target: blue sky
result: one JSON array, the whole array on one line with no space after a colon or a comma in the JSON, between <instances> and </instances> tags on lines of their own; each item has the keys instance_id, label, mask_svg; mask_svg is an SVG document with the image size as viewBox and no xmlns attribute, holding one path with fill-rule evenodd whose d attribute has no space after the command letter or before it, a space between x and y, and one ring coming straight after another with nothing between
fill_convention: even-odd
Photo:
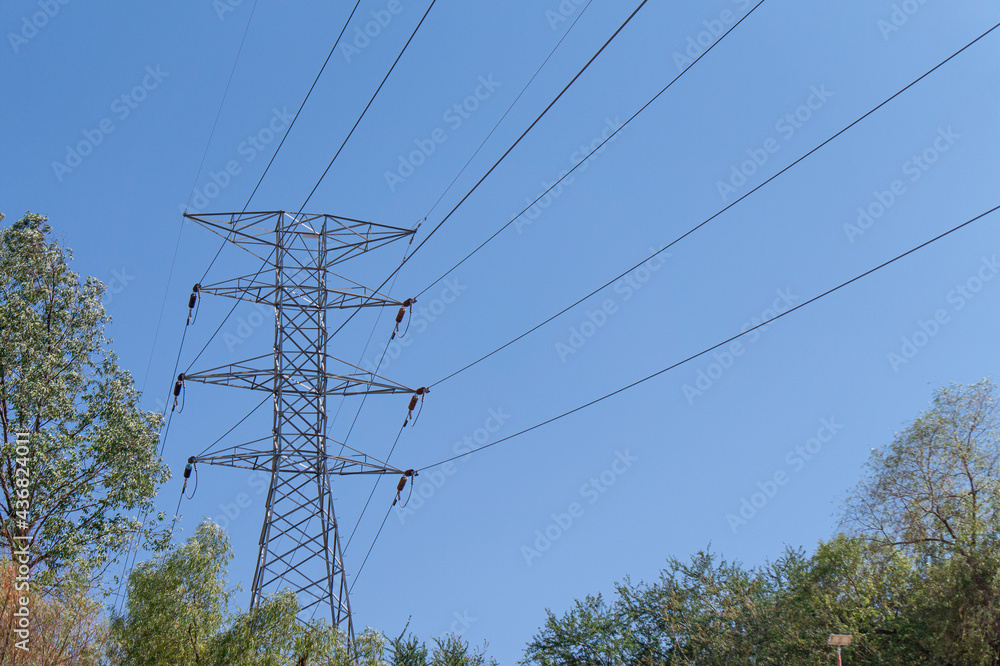
<instances>
[{"instance_id":1,"label":"blue sky","mask_svg":"<svg viewBox=\"0 0 1000 666\"><path fill-rule=\"evenodd\" d=\"M743 339L740 346L700 358L565 419L421 475L407 512L391 513L351 597L358 624L397 634L405 624L424 638L454 630L511 664L551 609L561 614L577 596L610 590L615 579L653 580L666 560L708 546L751 565L779 555L786 544L809 549L835 532L837 500L857 481L866 458L925 407L937 386L995 375L999 282L994 214ZM392 295L403 299L427 288L403 345L390 345L381 373L408 386L429 385L508 341L639 262L826 140L1000 21L996 2L795 2L768 0L582 167L443 282L433 281L508 221L670 81L702 42L753 6L740 0L695 3L650 2L399 274ZM13 0L0 8L2 80L5 93L0 208L11 222L26 210L44 213L75 254L75 270L107 281L114 347L153 410L168 395L191 290L219 247L215 236L182 220L181 213L241 210L354 3L257 3L215 132L208 140L253 4L250 0L176 4ZM518 432L690 356L998 205L1000 31L993 33L826 146L627 277L507 349L434 388L415 427L405 429L391 462L417 468ZM627 3L513 0L505 3L437 3L306 209L409 227L426 217L419 241L448 213L635 8ZM424 12L426 2L364 0L338 48L248 210L298 210ZM206 515L226 525L237 553L230 572L247 606L263 507L260 479L240 471L202 466L195 499L182 502L181 539ZM174 511L184 460L216 439L260 400L254 393L190 384L185 410L174 419L164 453L175 474L157 500L163 511ZM195 366L204 369L269 352L272 327L252 305L241 305ZM409 398L377 396L366 401L349 443L380 457L388 452ZM334 341L330 353L363 364L376 362L390 334L393 312L357 316ZM394 494L395 477L382 481L345 557L352 580ZM229 300L206 297L180 355L186 368L230 309ZM349 478L333 483L338 515L349 534L371 489L370 480ZM399 264L402 246L366 256L350 277L376 285ZM452 182L562 36L566 39L451 189ZM238 251L226 247L207 278L222 280L244 267ZM270 415L261 411L233 433L233 444L266 434ZM347 399L330 433L343 439L360 402ZM180 248L160 315L177 236Z\"/></svg>"}]
</instances>

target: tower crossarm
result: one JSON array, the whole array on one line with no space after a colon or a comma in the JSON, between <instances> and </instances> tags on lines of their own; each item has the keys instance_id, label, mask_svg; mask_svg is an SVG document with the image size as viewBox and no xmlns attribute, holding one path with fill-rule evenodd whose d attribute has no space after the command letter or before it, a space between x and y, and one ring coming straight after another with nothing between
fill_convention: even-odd
<instances>
[{"instance_id":1,"label":"tower crossarm","mask_svg":"<svg viewBox=\"0 0 1000 666\"><path fill-rule=\"evenodd\" d=\"M275 232L280 228L285 252L313 252L318 239L322 236L325 242L323 267L327 268L395 241L412 237L415 230L327 214L294 214L283 211L195 214L185 212L184 216L268 263L273 255L268 249L262 252L260 248L275 248Z\"/></svg>"},{"instance_id":2,"label":"tower crossarm","mask_svg":"<svg viewBox=\"0 0 1000 666\"><path fill-rule=\"evenodd\" d=\"M290 394L309 395L343 395L415 393L415 389L397 383L334 357L327 355L325 366L336 365L347 371L343 373L323 372L318 373L292 368L282 371L264 365L270 357L262 356L215 368L183 375L183 381L189 381L271 392L280 391Z\"/></svg>"},{"instance_id":3,"label":"tower crossarm","mask_svg":"<svg viewBox=\"0 0 1000 666\"><path fill-rule=\"evenodd\" d=\"M308 303L323 303L326 309L344 309L370 307L403 306L402 302L345 278L340 278L352 284L344 289L324 288L304 285L290 290L297 301ZM208 285L199 285L200 292L251 302L275 306L277 301L278 290L274 283L261 280L259 274L243 276Z\"/></svg>"},{"instance_id":4,"label":"tower crossarm","mask_svg":"<svg viewBox=\"0 0 1000 666\"><path fill-rule=\"evenodd\" d=\"M387 463L330 438L326 438L326 447L340 447L342 455L290 452L276 455L273 449L273 441L270 436L217 451L193 457L191 462L258 471L275 471L306 474L325 473L344 476L361 475L405 474L404 470L392 466ZM317 465L317 461L326 461L325 465Z\"/></svg>"}]
</instances>

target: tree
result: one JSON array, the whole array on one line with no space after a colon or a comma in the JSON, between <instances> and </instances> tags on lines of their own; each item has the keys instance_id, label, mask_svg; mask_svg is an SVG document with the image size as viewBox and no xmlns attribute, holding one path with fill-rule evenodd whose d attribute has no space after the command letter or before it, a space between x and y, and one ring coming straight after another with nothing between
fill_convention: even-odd
<instances>
[{"instance_id":1,"label":"tree","mask_svg":"<svg viewBox=\"0 0 1000 666\"><path fill-rule=\"evenodd\" d=\"M954 384L937 390L931 408L917 418L885 448L873 451L865 476L845 503L844 526L881 548L895 550L915 559L922 572L921 616L929 627L927 642L935 658L970 664L1000 664L1000 449L995 384L987 379L968 386Z\"/></svg>"},{"instance_id":2,"label":"tree","mask_svg":"<svg viewBox=\"0 0 1000 666\"><path fill-rule=\"evenodd\" d=\"M767 643L775 648L770 654L780 663L829 664L830 651L825 642L831 633L852 635L854 639L849 650L849 664L887 666L927 662L929 655L923 648L926 627L912 605L921 593L919 573L913 561L897 551L877 548L864 539L839 535L830 541L820 543L814 555L789 571L789 578L776 602L773 625L779 632Z\"/></svg>"},{"instance_id":3,"label":"tree","mask_svg":"<svg viewBox=\"0 0 1000 666\"><path fill-rule=\"evenodd\" d=\"M393 661L393 666L427 666L428 651L426 645L418 640L415 636L411 635L405 637L408 627L408 623L399 636L390 641L389 649L392 655Z\"/></svg>"},{"instance_id":4,"label":"tree","mask_svg":"<svg viewBox=\"0 0 1000 666\"><path fill-rule=\"evenodd\" d=\"M114 663L124 666L150 666L205 663L210 650L210 644L226 623L230 591L226 589L225 568L232 559L228 538L220 527L207 521L199 526L193 536L175 550L156 556L153 560L140 563L129 576L126 588L127 600L123 614L112 618L111 626L112 646L110 657Z\"/></svg>"},{"instance_id":5,"label":"tree","mask_svg":"<svg viewBox=\"0 0 1000 666\"><path fill-rule=\"evenodd\" d=\"M324 621L304 623L297 618L301 608L292 592L284 591L246 613L238 613L232 617L230 627L213 638L206 663L222 666L299 666L312 665L337 666L382 666L386 640L378 633L369 629L356 637L354 656L348 652L342 631Z\"/></svg>"},{"instance_id":6,"label":"tree","mask_svg":"<svg viewBox=\"0 0 1000 666\"><path fill-rule=\"evenodd\" d=\"M558 619L550 610L544 627L528 645L523 663L548 665L597 664L679 664L786 663L778 657L771 661L769 655L780 652L786 632L777 625L777 602L786 591L793 571L803 565L803 556L797 551L790 551L775 563L759 570L747 569L706 550L693 555L689 564L671 557L657 582L633 584L627 579L615 585L616 597L609 606L600 595L576 602L573 609Z\"/></svg>"},{"instance_id":7,"label":"tree","mask_svg":"<svg viewBox=\"0 0 1000 666\"><path fill-rule=\"evenodd\" d=\"M84 575L74 572L68 575L60 586L51 588L42 593L20 585L16 568L9 562L0 562L0 624L5 630L0 638L0 664L18 664L24 666L52 666L66 664L93 666L99 664L105 648L107 626L102 616L101 604L89 596L89 583ZM30 626L20 635L13 631L18 626L18 611L23 607L27 608ZM27 599L27 606L22 606L21 599Z\"/></svg>"},{"instance_id":8,"label":"tree","mask_svg":"<svg viewBox=\"0 0 1000 666\"><path fill-rule=\"evenodd\" d=\"M227 586L226 567L233 557L228 538L220 526L205 520L185 543L140 564L128 578L126 604L122 614L111 618L109 660L117 666L166 666L176 664L202 664L216 666L382 666L385 639L374 630L366 630L355 641L355 655L349 654L342 633L324 621L304 623L297 618L301 608L292 592L283 592L247 612L234 612L228 607L233 593Z\"/></svg>"},{"instance_id":9,"label":"tree","mask_svg":"<svg viewBox=\"0 0 1000 666\"><path fill-rule=\"evenodd\" d=\"M485 655L486 644L482 652L474 651L470 652L470 645L459 636L452 634L434 639L435 647L430 656L426 644L411 634L407 636L407 629L405 626L400 635L389 642L389 650L392 656L392 666L496 666L497 662Z\"/></svg>"},{"instance_id":10,"label":"tree","mask_svg":"<svg viewBox=\"0 0 1000 666\"><path fill-rule=\"evenodd\" d=\"M62 567L88 572L113 562L126 542L138 534L155 535L129 514L151 510L156 488L170 475L156 452L159 415L141 410L131 376L119 367L104 331L109 319L100 301L105 287L93 277L82 281L68 266L73 254L50 237L50 229L44 216L30 213L0 233L0 488L0 553L11 555L24 544L29 553L17 556L38 576L36 585L52 583Z\"/></svg>"}]
</instances>

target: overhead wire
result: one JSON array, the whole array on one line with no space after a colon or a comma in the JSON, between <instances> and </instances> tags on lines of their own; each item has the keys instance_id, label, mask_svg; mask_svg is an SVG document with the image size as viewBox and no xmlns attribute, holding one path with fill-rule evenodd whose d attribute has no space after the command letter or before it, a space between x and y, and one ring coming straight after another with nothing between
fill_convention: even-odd
<instances>
[{"instance_id":1,"label":"overhead wire","mask_svg":"<svg viewBox=\"0 0 1000 666\"><path fill-rule=\"evenodd\" d=\"M422 219L426 219L451 189L502 123L530 85L535 79L557 50L589 7L592 0L588 0L583 8L575 17L567 29L493 127L452 180L445 188ZM365 404L367 393L363 397L341 448L341 455ZM348 540L348 546L380 481L380 477L375 481L371 492ZM362 352L361 359L366 354L381 318L381 309ZM378 373L387 352L388 346L383 349L378 363L375 368L374 373ZM392 278L392 283L386 293L391 294L398 276L397 272ZM331 421L331 425L337 418L344 403L342 400L334 417ZM389 453L389 457L397 444L394 443ZM406 250L402 258L406 257ZM386 463L390 458L386 457Z\"/></svg>"},{"instance_id":2,"label":"overhead wire","mask_svg":"<svg viewBox=\"0 0 1000 666\"><path fill-rule=\"evenodd\" d=\"M854 127L984 38L999 27L998 23L951 55L843 128L709 217L671 241L655 252L538 324L487 354L429 385L431 388L469 369L522 339L580 304L667 250L720 216ZM425 289L425 291L444 278L502 231L549 191L547 190L471 253ZM559 179L549 189L556 186L563 178ZM594 150L599 150L606 141ZM614 132L607 139L614 137Z\"/></svg>"},{"instance_id":3,"label":"overhead wire","mask_svg":"<svg viewBox=\"0 0 1000 666\"><path fill-rule=\"evenodd\" d=\"M636 387L665 373L724 346L752 332L769 325L778 320L850 285L964 228L1000 209L998 205L874 267L850 279L741 332L651 374L572 409L508 436L432 464L416 469L420 472L436 467L497 445L552 423Z\"/></svg>"},{"instance_id":4,"label":"overhead wire","mask_svg":"<svg viewBox=\"0 0 1000 666\"><path fill-rule=\"evenodd\" d=\"M591 0L587 0L581 11L576 14L573 20L552 49L545 58L490 131L445 189L424 215L424 220L428 217L447 194L493 135L542 70L591 5Z\"/></svg>"},{"instance_id":5,"label":"overhead wire","mask_svg":"<svg viewBox=\"0 0 1000 666\"><path fill-rule=\"evenodd\" d=\"M213 447L220 442L255 413L267 402L272 399L272 395L269 392L264 398L243 417L213 442L207 446L199 453L195 456L199 458L204 455Z\"/></svg>"},{"instance_id":6,"label":"overhead wire","mask_svg":"<svg viewBox=\"0 0 1000 666\"><path fill-rule=\"evenodd\" d=\"M151 348L143 378L143 382L140 388L140 395L144 392L155 353L156 346L161 328L163 317L171 283L179 251L183 230L183 219L177 234L177 236L162 300L156 326L154 332Z\"/></svg>"},{"instance_id":7,"label":"overhead wire","mask_svg":"<svg viewBox=\"0 0 1000 666\"><path fill-rule=\"evenodd\" d=\"M419 22L393 63L389 70L348 133L338 148L330 162L295 215L296 218L301 215L303 210L342 151L381 90L385 83L418 31L436 0L432 0ZM199 352L188 368L189 370L218 334L225 323L233 313L240 302L237 300ZM273 248L251 279L251 283L264 270L274 253ZM387 279L376 291L385 285L389 281Z\"/></svg>"},{"instance_id":8,"label":"overhead wire","mask_svg":"<svg viewBox=\"0 0 1000 666\"><path fill-rule=\"evenodd\" d=\"M514 142L431 231L403 260L397 267L373 292L379 292L430 239L441 227L464 203L539 122L558 101L631 21L649 0L642 0L636 8L598 50ZM331 338L341 331L357 313L357 309L336 329L327 338Z\"/></svg>"},{"instance_id":9,"label":"overhead wire","mask_svg":"<svg viewBox=\"0 0 1000 666\"><path fill-rule=\"evenodd\" d=\"M357 582L372 551L381 534L387 519L393 507L390 505L370 546L348 590L348 594L352 593L354 587Z\"/></svg>"},{"instance_id":10,"label":"overhead wire","mask_svg":"<svg viewBox=\"0 0 1000 666\"><path fill-rule=\"evenodd\" d=\"M129 572L120 579L114 595L113 607L117 613L119 599L121 598L121 588L133 569L138 553L138 542L139 536L137 532L128 542L126 552L124 572ZM162 435L157 434L160 439L159 457L162 459L175 410L171 409L168 417L167 410L170 394L168 389L168 399L165 403L161 415L161 420L165 420ZM176 375L187 334L189 324L185 324L171 376L173 386L173 379ZM140 522L144 527L151 509L146 508L143 512ZM132 560L132 565L129 565L130 556Z\"/></svg>"},{"instance_id":11,"label":"overhead wire","mask_svg":"<svg viewBox=\"0 0 1000 666\"><path fill-rule=\"evenodd\" d=\"M223 96L217 111L206 146L200 161L199 165L185 208L190 204L202 172L212 140L214 136L232 82L246 39L257 5L257 0L254 0L237 52L236 56L225 87Z\"/></svg>"},{"instance_id":12,"label":"overhead wire","mask_svg":"<svg viewBox=\"0 0 1000 666\"><path fill-rule=\"evenodd\" d=\"M467 255L417 294L418 298L428 291L469 259L506 229L533 206L590 159L596 152L600 150L640 114L661 96L679 79L687 72L762 4L765 0L760 1L695 58L657 93L608 136L589 152L576 164L547 188L524 208Z\"/></svg>"},{"instance_id":13,"label":"overhead wire","mask_svg":"<svg viewBox=\"0 0 1000 666\"><path fill-rule=\"evenodd\" d=\"M363 118L414 38L437 0L431 0L431 1L420 20L371 98L345 139L340 146L303 203L296 216L300 215L312 197L340 154L349 139Z\"/></svg>"},{"instance_id":14,"label":"overhead wire","mask_svg":"<svg viewBox=\"0 0 1000 666\"><path fill-rule=\"evenodd\" d=\"M202 156L185 207L190 204L202 172L207 155L209 149L236 70L257 5L257 0L254 0L222 97ZM160 330L178 253L184 225L182 220L176 240L167 280L154 334L149 357L146 368L140 393L144 391L155 352L156 344Z\"/></svg>"},{"instance_id":15,"label":"overhead wire","mask_svg":"<svg viewBox=\"0 0 1000 666\"><path fill-rule=\"evenodd\" d=\"M355 534L365 513L383 475L378 475L369 496L352 530L344 547L345 555ZM391 448L385 459L387 464L399 441L401 435L405 427L405 422L398 432Z\"/></svg>"},{"instance_id":16,"label":"overhead wire","mask_svg":"<svg viewBox=\"0 0 1000 666\"><path fill-rule=\"evenodd\" d=\"M246 211L282 147L326 68L361 1L357 0L349 15L332 46L327 56L288 126L285 130L276 148L243 207L239 215L242 216ZM225 245L225 238L200 280L203 281L219 256Z\"/></svg>"},{"instance_id":17,"label":"overhead wire","mask_svg":"<svg viewBox=\"0 0 1000 666\"><path fill-rule=\"evenodd\" d=\"M404 261L403 264L423 246L493 172L524 138L542 119L548 112L622 31L646 4L649 0L642 0L636 8L569 82L528 127L490 168L417 246ZM397 271L402 268L402 263Z\"/></svg>"}]
</instances>

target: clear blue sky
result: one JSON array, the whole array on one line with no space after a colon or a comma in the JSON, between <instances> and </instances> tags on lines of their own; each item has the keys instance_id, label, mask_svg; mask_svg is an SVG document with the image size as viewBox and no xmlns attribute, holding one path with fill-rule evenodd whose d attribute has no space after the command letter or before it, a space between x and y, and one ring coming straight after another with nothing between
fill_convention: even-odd
<instances>
[{"instance_id":1,"label":"clear blue sky","mask_svg":"<svg viewBox=\"0 0 1000 666\"><path fill-rule=\"evenodd\" d=\"M608 592L616 579L652 580L670 555L681 557L707 545L751 565L779 555L785 544L810 549L836 530L836 503L858 478L868 454L925 408L935 387L996 374L999 289L995 214L744 339L738 355L701 358L582 412L458 462L448 475L422 474L408 513L391 515L351 597L358 624L397 634L412 614L411 630L426 638L454 630L512 664L550 607L559 614L585 593ZM253 2L154 3L11 0L0 9L3 106L0 208L11 221L27 210L49 214L54 231L75 251L75 270L110 282L113 345L154 410L168 392L191 290L218 248L216 236L185 224L155 348L153 342L185 202L202 211L241 210L278 142L277 135L300 103L354 3L258 3L212 142L209 136ZM405 431L391 462L405 468L427 465L452 455L464 438L494 441L586 402L723 340L772 309L800 303L1000 203L999 30L785 174L670 249L670 256L605 291L495 356L433 389L416 426ZM1000 21L995 1L766 2L546 201L548 207L511 226L449 278L426 293L404 348L393 348L382 373L408 386L428 385L514 337L646 257L819 144ZM557 0L438 4L306 208L409 227L430 213L419 239L448 212L629 14L635 4L595 1L441 204L434 204L566 30ZM651 2L400 273L393 296L415 295L522 209L610 127L617 127L677 74L685 49L751 6L741 0ZM382 16L376 37L335 55L249 208L297 210L427 7L416 0L364 0L347 38ZM230 572L247 606L263 505L258 482L241 471L202 466L197 496L182 504L182 539L204 515L226 523L237 555ZM261 396L222 387L191 385L165 448L173 473L157 504L172 514L184 461L228 430ZM272 328L242 305L195 366L207 368L269 352ZM391 395L368 399L349 442L382 457L388 451L409 398ZM391 331L391 311L375 325L374 312L355 319L334 342L332 354L374 362ZM352 579L394 494L395 477L383 481L345 557ZM181 354L186 367L230 308L225 299L206 298ZM336 508L348 533L370 489L370 480L336 479ZM360 264L354 277L376 284L397 265L403 248L391 248ZM262 412L233 433L232 444L266 435L270 417ZM434 135L445 140L411 173L399 164ZM239 253L227 248L208 277L222 280L241 268ZM360 402L348 398L330 434L344 437ZM464 117L453 110L478 90L481 98ZM586 4L564 0L561 7L573 20ZM242 493L248 506L225 518ZM759 507L738 521L743 500ZM558 535L548 546L536 533Z\"/></svg>"}]
</instances>

